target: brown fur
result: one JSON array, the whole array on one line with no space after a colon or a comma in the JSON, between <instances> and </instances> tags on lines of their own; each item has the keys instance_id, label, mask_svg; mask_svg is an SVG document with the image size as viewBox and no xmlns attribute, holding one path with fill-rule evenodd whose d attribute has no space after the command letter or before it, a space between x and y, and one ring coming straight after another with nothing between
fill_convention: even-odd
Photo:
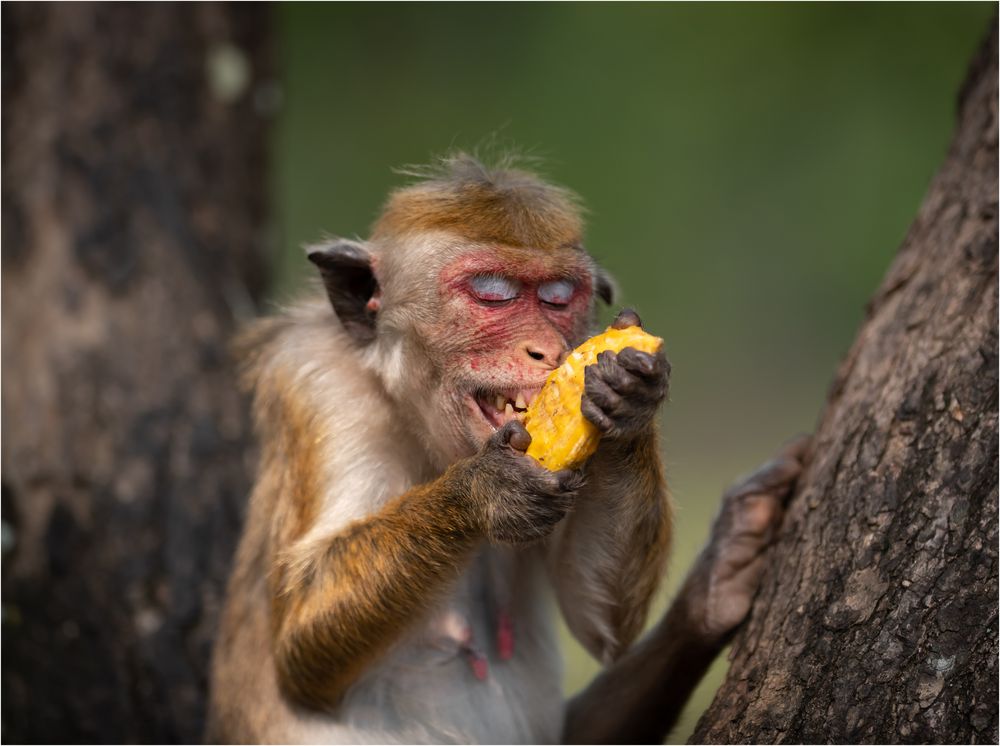
<instances>
[{"instance_id":1,"label":"brown fur","mask_svg":"<svg viewBox=\"0 0 1000 746\"><path fill-rule=\"evenodd\" d=\"M470 551L475 535L469 509L461 510L454 482L448 475L400 496L375 516L359 522L325 542L315 551L296 545L314 523L323 499L321 492L322 427L305 398L298 395L302 384L282 365L275 364L274 357L288 337L289 319L273 319L259 322L236 343L245 358L243 381L255 390L255 421L264 438L260 484L273 510L269 517L271 614L276 666L281 684L294 699L321 710L339 701L344 689L401 632L403 627L435 599L434 590L455 577ZM389 546L397 548L391 555L378 549Z\"/></svg>"},{"instance_id":2,"label":"brown fur","mask_svg":"<svg viewBox=\"0 0 1000 746\"><path fill-rule=\"evenodd\" d=\"M333 538L323 552L305 561L291 553L279 559L275 574L274 595L283 601L274 618L276 659L281 683L293 698L315 709L326 709L338 703L347 686L436 600L444 585L457 576L477 537L468 513L455 507L463 502L455 493L461 488L449 472L439 480L402 495L374 517L357 523Z\"/></svg>"},{"instance_id":3,"label":"brown fur","mask_svg":"<svg viewBox=\"0 0 1000 746\"><path fill-rule=\"evenodd\" d=\"M550 561L561 579L556 584L558 601L571 631L594 656L606 664L615 660L631 645L643 628L649 607L662 578L672 541L672 505L667 492L655 428L629 443L604 443L587 466L587 484L580 494L574 519L561 526L554 538ZM603 624L592 624L595 618L605 620Z\"/></svg>"},{"instance_id":4,"label":"brown fur","mask_svg":"<svg viewBox=\"0 0 1000 746\"><path fill-rule=\"evenodd\" d=\"M528 325L512 316L510 359L537 366L517 344L537 333L581 337L593 310L589 283L595 265L579 247L583 228L573 195L520 171L489 171L465 156L450 160L420 183L393 194L375 229L373 247L394 246L392 262L372 248L384 297L370 341L354 340L323 302L311 301L253 326L238 345L245 361L244 382L254 390L255 421L263 443L260 472L231 584L213 671L211 737L222 740L405 739L473 738L482 723L513 728L516 739L555 738L542 693L557 687L557 669L546 641L538 555L547 554L553 583L571 629L595 655L607 662L621 655L642 627L669 548L670 512L654 428L646 425L632 438L604 443L584 474L553 474L508 445L510 425L475 451L457 423L461 415L444 411L458 381L476 383L473 367L458 369L467 350L500 355L464 318L448 284L434 250L461 268L464 253L497 243L496 255L518 265L537 264L539 276L559 276L570 269L584 275L585 302L557 333L537 308ZM380 667L399 650L424 661L428 621L465 581L477 583L466 601L477 620L509 606L528 652L498 665L492 688L479 686L466 668L448 683L485 709L443 722L412 722L411 708L433 719L426 692L410 695L421 705L399 700ZM383 730L359 730L349 695L360 686L385 708ZM473 559L494 556L490 544L512 544L514 561L504 571L477 574ZM517 380L518 373L498 357L496 369L479 372L479 383ZM442 232L476 244L435 243ZM421 241L421 261L407 261L407 251ZM426 668L426 677L441 676L444 669Z\"/></svg>"},{"instance_id":5,"label":"brown fur","mask_svg":"<svg viewBox=\"0 0 1000 746\"><path fill-rule=\"evenodd\" d=\"M459 154L443 160L437 168L417 172L421 179L418 183L396 190L390 197L373 229L372 239L378 240L387 236L402 236L437 230L452 232L474 242L547 250L559 248L580 248L583 228L578 198L568 190L545 183L529 172L516 169L487 169L471 156Z\"/></svg>"}]
</instances>

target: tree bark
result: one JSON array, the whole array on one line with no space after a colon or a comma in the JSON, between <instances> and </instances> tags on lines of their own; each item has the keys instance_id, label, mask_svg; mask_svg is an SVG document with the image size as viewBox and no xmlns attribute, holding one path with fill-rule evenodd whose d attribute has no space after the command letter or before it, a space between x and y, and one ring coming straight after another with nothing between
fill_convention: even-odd
<instances>
[{"instance_id":1,"label":"tree bark","mask_svg":"<svg viewBox=\"0 0 1000 746\"><path fill-rule=\"evenodd\" d=\"M197 742L202 728L210 643L248 488L246 407L234 385L226 343L238 317L252 313L264 286L266 109L271 101L265 8L229 5L7 4L3 5L3 393L3 738L15 742Z\"/></svg>"},{"instance_id":2,"label":"tree bark","mask_svg":"<svg viewBox=\"0 0 1000 746\"><path fill-rule=\"evenodd\" d=\"M998 563L998 439L997 40L995 27L973 66L960 99L957 134L911 229L868 309L866 320L837 375L814 440L812 456L792 503L749 622L735 641L729 674L692 738L693 743L860 742L996 743L998 739Z\"/></svg>"}]
</instances>

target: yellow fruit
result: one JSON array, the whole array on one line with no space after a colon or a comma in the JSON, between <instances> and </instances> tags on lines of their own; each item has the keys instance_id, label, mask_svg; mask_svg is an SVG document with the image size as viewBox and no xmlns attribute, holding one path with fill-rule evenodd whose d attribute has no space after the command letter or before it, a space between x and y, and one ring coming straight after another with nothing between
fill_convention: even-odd
<instances>
[{"instance_id":1,"label":"yellow fruit","mask_svg":"<svg viewBox=\"0 0 1000 746\"><path fill-rule=\"evenodd\" d=\"M524 425L533 439L526 452L552 471L568 468L577 468L595 452L601 435L597 427L584 417L581 411L581 401L584 390L584 367L596 363L597 354L606 350L618 352L628 346L644 352L655 353L662 347L663 340L647 333L637 326L621 329L609 328L604 332L588 340L575 349L561 366L549 375L543 387L525 412Z\"/></svg>"}]
</instances>

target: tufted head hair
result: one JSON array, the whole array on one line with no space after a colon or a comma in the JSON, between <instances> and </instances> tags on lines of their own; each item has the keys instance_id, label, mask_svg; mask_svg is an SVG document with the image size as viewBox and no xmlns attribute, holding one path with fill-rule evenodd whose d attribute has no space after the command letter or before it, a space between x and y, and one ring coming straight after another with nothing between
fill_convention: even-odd
<instances>
[{"instance_id":1,"label":"tufted head hair","mask_svg":"<svg viewBox=\"0 0 1000 746\"><path fill-rule=\"evenodd\" d=\"M464 152L445 157L430 167L406 171L418 181L392 192L372 231L373 239L437 230L454 232L471 241L545 250L581 246L583 225L579 198L567 189L547 183L534 174L514 166L512 157L504 159L495 167L487 167L476 158Z\"/></svg>"}]
</instances>

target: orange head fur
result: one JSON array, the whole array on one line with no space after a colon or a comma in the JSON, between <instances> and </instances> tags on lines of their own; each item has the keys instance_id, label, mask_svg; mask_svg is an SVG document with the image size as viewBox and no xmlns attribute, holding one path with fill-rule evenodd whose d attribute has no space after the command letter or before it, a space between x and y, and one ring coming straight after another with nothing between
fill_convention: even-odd
<instances>
[{"instance_id":1,"label":"orange head fur","mask_svg":"<svg viewBox=\"0 0 1000 746\"><path fill-rule=\"evenodd\" d=\"M422 180L393 192L373 228L372 239L428 231L448 231L474 242L549 250L558 248L581 247L583 222L578 197L567 189L549 184L527 171L502 166L495 169L488 168L470 155L460 153L441 160L437 166L414 172Z\"/></svg>"}]
</instances>

